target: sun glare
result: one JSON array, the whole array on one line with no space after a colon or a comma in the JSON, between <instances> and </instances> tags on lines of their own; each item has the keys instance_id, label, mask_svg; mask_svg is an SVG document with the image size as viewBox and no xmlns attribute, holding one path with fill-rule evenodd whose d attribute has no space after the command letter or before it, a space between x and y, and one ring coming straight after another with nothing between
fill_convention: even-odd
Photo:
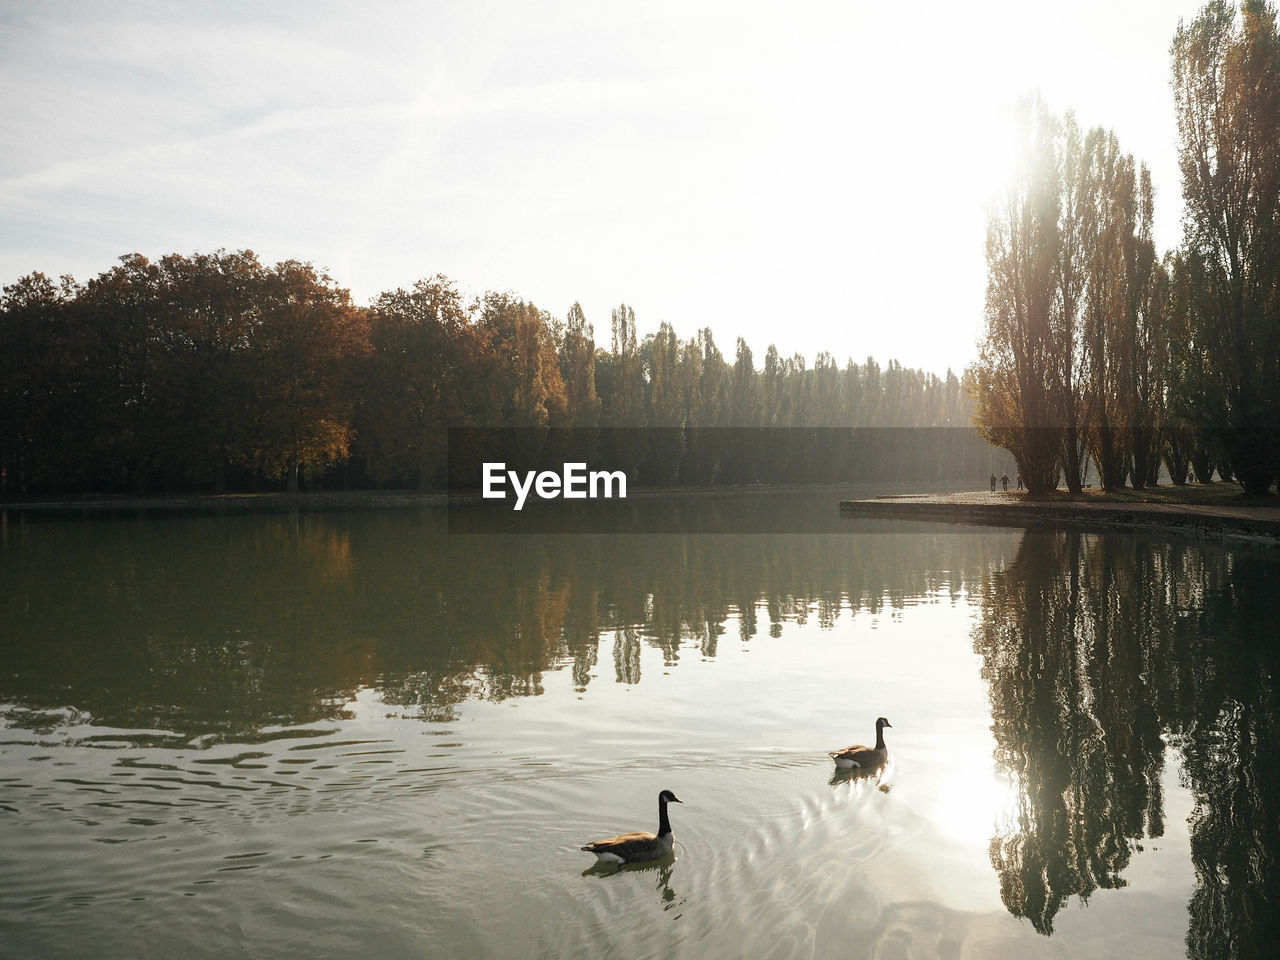
<instances>
[{"instance_id":1,"label":"sun glare","mask_svg":"<svg viewBox=\"0 0 1280 960\"><path fill-rule=\"evenodd\" d=\"M985 847L989 842L1001 823L1016 810L1017 802L1016 784L987 771L966 775L957 775L948 782L941 792L934 819L944 833L962 843Z\"/></svg>"}]
</instances>

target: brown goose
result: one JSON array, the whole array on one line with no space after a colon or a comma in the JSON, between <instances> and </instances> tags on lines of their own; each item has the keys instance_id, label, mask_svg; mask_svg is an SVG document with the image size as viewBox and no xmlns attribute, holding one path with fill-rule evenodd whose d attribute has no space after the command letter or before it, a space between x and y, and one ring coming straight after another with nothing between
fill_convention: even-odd
<instances>
[{"instance_id":1,"label":"brown goose","mask_svg":"<svg viewBox=\"0 0 1280 960\"><path fill-rule=\"evenodd\" d=\"M657 834L639 831L627 833L589 843L579 849L594 853L600 861L622 864L657 860L671 853L673 846L673 837L667 811L668 802L682 802L669 790L663 790L659 795L659 829Z\"/></svg>"},{"instance_id":2,"label":"brown goose","mask_svg":"<svg viewBox=\"0 0 1280 960\"><path fill-rule=\"evenodd\" d=\"M883 728L892 726L886 718L881 717L876 720L876 742L874 748L861 745L852 745L829 754L839 768L873 768L882 766L887 762L888 753L883 734Z\"/></svg>"}]
</instances>

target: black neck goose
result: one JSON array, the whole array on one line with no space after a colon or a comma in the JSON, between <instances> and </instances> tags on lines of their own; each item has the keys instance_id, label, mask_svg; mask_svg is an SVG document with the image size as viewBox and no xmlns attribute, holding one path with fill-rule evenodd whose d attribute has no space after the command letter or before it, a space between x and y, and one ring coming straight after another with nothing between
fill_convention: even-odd
<instances>
[{"instance_id":1,"label":"black neck goose","mask_svg":"<svg viewBox=\"0 0 1280 960\"><path fill-rule=\"evenodd\" d=\"M886 718L881 717L876 720L876 740L874 748L861 745L852 745L829 754L839 768L873 768L882 766L887 762L888 753L883 734L884 727L893 727Z\"/></svg>"},{"instance_id":2,"label":"black neck goose","mask_svg":"<svg viewBox=\"0 0 1280 960\"><path fill-rule=\"evenodd\" d=\"M673 848L673 834L668 817L667 806L669 802L682 803L670 790L663 790L659 795L659 827L657 835L640 831L623 834L589 843L579 849L594 853L600 861L622 864L642 862L660 859L670 854Z\"/></svg>"}]
</instances>

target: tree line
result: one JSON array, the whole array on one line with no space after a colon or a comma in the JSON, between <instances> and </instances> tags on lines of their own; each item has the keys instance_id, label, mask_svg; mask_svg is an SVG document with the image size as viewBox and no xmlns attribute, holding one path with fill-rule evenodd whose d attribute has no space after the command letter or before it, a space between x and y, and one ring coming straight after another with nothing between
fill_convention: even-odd
<instances>
[{"instance_id":1,"label":"tree line","mask_svg":"<svg viewBox=\"0 0 1280 960\"><path fill-rule=\"evenodd\" d=\"M1248 493L1265 493L1280 475L1280 113L1280 34L1275 7L1260 0L1246 0L1241 7L1214 0L1191 23L1181 22L1171 46L1172 79L1185 207L1183 243L1177 250L1158 254L1153 241L1154 192L1147 166L1122 150L1114 133L1099 127L1082 132L1071 113L1055 117L1038 97L1026 99L1017 107L1019 165L1010 186L989 213L987 235L988 288L979 358L965 373L982 435L1011 451L1032 493L1051 491L1061 481L1077 493L1091 461L1104 489L1155 484L1163 463L1174 483L1236 477Z\"/></svg>"},{"instance_id":2,"label":"tree line","mask_svg":"<svg viewBox=\"0 0 1280 960\"><path fill-rule=\"evenodd\" d=\"M973 408L956 374L940 377L891 362L838 363L831 354L783 356L771 345L759 367L744 339L727 358L707 327L682 340L668 323L641 339L631 307L612 310L610 346L597 346L592 326L576 303L562 320L511 293L489 292L469 302L451 280L438 275L382 295L366 308L309 263L288 260L269 267L247 250L147 258L134 253L83 285L35 272L4 288L0 306L0 481L11 494L299 488L299 483L347 488L434 488L447 482L447 435L450 427L564 428L587 445L595 435L627 436L632 449L611 451L652 484L750 483L849 479L858 451L793 432L803 428L967 427ZM934 450L912 468L927 476L956 470L985 475L990 453L977 437ZM698 431L723 427L776 429Z\"/></svg>"}]
</instances>

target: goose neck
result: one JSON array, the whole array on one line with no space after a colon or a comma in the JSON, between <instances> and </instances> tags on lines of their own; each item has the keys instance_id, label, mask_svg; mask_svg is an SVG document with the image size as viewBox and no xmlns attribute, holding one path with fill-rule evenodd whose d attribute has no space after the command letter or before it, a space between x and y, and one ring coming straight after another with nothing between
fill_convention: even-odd
<instances>
[{"instance_id":1,"label":"goose neck","mask_svg":"<svg viewBox=\"0 0 1280 960\"><path fill-rule=\"evenodd\" d=\"M671 834L672 830L669 822L667 809L668 803L664 798L659 800L659 825L658 836L661 837Z\"/></svg>"}]
</instances>

